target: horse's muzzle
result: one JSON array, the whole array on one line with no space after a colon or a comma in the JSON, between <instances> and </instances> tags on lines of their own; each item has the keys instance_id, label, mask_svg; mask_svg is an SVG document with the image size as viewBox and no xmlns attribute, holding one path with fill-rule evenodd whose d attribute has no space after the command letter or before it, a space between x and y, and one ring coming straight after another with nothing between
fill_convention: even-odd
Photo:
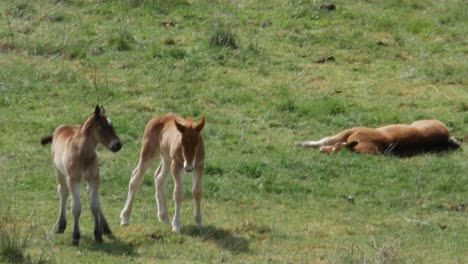
<instances>
[{"instance_id":1,"label":"horse's muzzle","mask_svg":"<svg viewBox=\"0 0 468 264\"><path fill-rule=\"evenodd\" d=\"M122 143L120 141L116 141L114 142L113 142L110 148L111 151L114 152L118 152L122 147Z\"/></svg>"},{"instance_id":2,"label":"horse's muzzle","mask_svg":"<svg viewBox=\"0 0 468 264\"><path fill-rule=\"evenodd\" d=\"M185 159L184 163L184 167L185 171L189 173L193 171L195 166L195 160L192 160L192 162L187 162Z\"/></svg>"}]
</instances>

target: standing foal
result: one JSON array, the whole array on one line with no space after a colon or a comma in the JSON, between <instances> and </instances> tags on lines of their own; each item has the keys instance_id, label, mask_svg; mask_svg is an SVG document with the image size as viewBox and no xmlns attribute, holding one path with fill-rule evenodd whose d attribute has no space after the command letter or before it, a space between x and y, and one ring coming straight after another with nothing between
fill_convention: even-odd
<instances>
[{"instance_id":1,"label":"standing foal","mask_svg":"<svg viewBox=\"0 0 468 264\"><path fill-rule=\"evenodd\" d=\"M121 213L121 225L129 225L131 212L135 195L143 179L144 174L159 154L161 157L161 162L154 175L155 179L156 197L159 220L167 224L170 224L166 202L165 187L169 171L172 172L175 184L174 189L173 198L175 202L175 212L172 224L172 230L180 234L180 211L183 194L182 182L183 170L190 172L194 170L192 191L194 200L194 218L198 227L202 227L202 218L200 205L202 194L202 179L204 167L205 149L203 139L200 133L204 126L205 122L204 116L198 124L193 123L192 119L184 119L174 114L168 114L162 116L153 118L148 124L144 132L140 157L138 165L132 174L130 182L128 195L126 203Z\"/></svg>"},{"instance_id":2,"label":"standing foal","mask_svg":"<svg viewBox=\"0 0 468 264\"><path fill-rule=\"evenodd\" d=\"M95 111L81 126L63 125L57 128L52 135L42 137L41 143L44 145L52 142L52 152L53 162L58 181L58 191L60 198L61 207L58 222L58 233L63 233L66 227L66 203L70 190L72 194L72 211L74 218L74 225L72 239L72 245L79 245L80 234L79 223L79 218L81 213L80 190L80 182L85 179L88 183L88 189L91 194L91 208L95 221L94 237L97 242L102 242L102 234L111 234L111 231L101 210L99 189L100 183L100 178L98 161L96 151L97 144L100 143L113 152L117 152L121 149L122 145L112 126L110 119L105 116L104 109L96 106Z\"/></svg>"}]
</instances>

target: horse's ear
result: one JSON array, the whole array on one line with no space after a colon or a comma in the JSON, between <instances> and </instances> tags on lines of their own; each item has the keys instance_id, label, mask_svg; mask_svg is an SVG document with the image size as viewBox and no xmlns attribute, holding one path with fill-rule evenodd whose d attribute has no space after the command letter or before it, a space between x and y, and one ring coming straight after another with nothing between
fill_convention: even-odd
<instances>
[{"instance_id":1,"label":"horse's ear","mask_svg":"<svg viewBox=\"0 0 468 264\"><path fill-rule=\"evenodd\" d=\"M205 117L203 116L198 124L196 125L195 130L200 133L203 128L204 128L205 122Z\"/></svg>"},{"instance_id":2,"label":"horse's ear","mask_svg":"<svg viewBox=\"0 0 468 264\"><path fill-rule=\"evenodd\" d=\"M174 122L177 128L180 133L184 133L185 129L185 128L186 127L178 122L176 121L178 120L174 120Z\"/></svg>"},{"instance_id":3,"label":"horse's ear","mask_svg":"<svg viewBox=\"0 0 468 264\"><path fill-rule=\"evenodd\" d=\"M99 105L96 105L95 110L95 115L98 116L99 116L101 110L100 109Z\"/></svg>"}]
</instances>

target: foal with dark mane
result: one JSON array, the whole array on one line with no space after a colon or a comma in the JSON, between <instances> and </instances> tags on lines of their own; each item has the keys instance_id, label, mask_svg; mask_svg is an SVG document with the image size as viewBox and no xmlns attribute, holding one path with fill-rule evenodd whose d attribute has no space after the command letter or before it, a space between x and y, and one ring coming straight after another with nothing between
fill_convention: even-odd
<instances>
[{"instance_id":1,"label":"foal with dark mane","mask_svg":"<svg viewBox=\"0 0 468 264\"><path fill-rule=\"evenodd\" d=\"M58 191L60 198L60 212L58 220L58 233L63 233L66 227L66 202L70 191L72 195L72 211L74 218L74 225L72 239L72 245L79 246L80 233L79 224L79 220L81 212L80 189L80 182L85 179L88 183L88 189L91 195L90 207L93 214L95 223L94 234L96 242L102 242L102 233L111 235L111 231L105 218L101 210L99 189L100 185L100 178L98 161L96 151L98 143L102 144L113 152L117 152L121 149L122 145L119 138L116 134L109 118L107 118L103 108L96 106L95 111L81 126L71 125L64 125L60 126L54 131L53 135L42 137L41 143L44 145L52 142L52 154L53 162L58 182Z\"/></svg>"},{"instance_id":2,"label":"foal with dark mane","mask_svg":"<svg viewBox=\"0 0 468 264\"><path fill-rule=\"evenodd\" d=\"M173 198L175 202L175 212L172 224L172 230L180 234L180 211L183 198L183 191L182 182L183 170L190 172L194 170L192 191L194 202L194 218L197 226L202 227L201 203L202 191L202 180L204 167L205 151L204 142L200 132L203 128L205 124L205 120L204 116L197 125L191 118L184 119L174 114L169 114L153 118L147 125L143 135L140 159L138 165L133 172L130 179L127 201L121 213L121 225L128 225L136 192L141 184L144 174L160 154L161 162L154 175L156 190L156 197L159 220L167 224L170 224L166 202L165 187L168 175L171 170L174 180L174 189Z\"/></svg>"},{"instance_id":3,"label":"foal with dark mane","mask_svg":"<svg viewBox=\"0 0 468 264\"><path fill-rule=\"evenodd\" d=\"M355 152L369 154L391 154L405 157L427 152L439 152L454 149L458 149L460 146L456 140L450 137L449 130L442 122L434 119L416 121L409 125L405 124L398 124L390 125L374 129L365 127L356 127L345 130L333 136L329 136L317 141L311 141L297 142L296 146L319 148L322 153L335 153L343 148L347 148Z\"/></svg>"}]
</instances>

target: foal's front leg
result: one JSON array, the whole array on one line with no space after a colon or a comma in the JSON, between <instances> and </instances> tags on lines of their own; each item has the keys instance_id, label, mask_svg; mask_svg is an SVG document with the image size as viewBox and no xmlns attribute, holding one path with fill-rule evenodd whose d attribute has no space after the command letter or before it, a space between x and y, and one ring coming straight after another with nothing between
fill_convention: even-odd
<instances>
[{"instance_id":1,"label":"foal's front leg","mask_svg":"<svg viewBox=\"0 0 468 264\"><path fill-rule=\"evenodd\" d=\"M183 188L182 184L183 168L183 164L178 164L176 161L172 162L171 168L174 180L174 190L173 197L175 204L175 208L174 217L172 223L172 230L177 233L180 233L180 214L181 206L183 199Z\"/></svg>"},{"instance_id":2,"label":"foal's front leg","mask_svg":"<svg viewBox=\"0 0 468 264\"><path fill-rule=\"evenodd\" d=\"M194 202L194 219L196 224L199 228L203 227L202 218L201 208L202 190L202 180L203 176L204 166L203 164L200 164L196 166L194 176L193 174L192 182L193 186L192 187L192 191Z\"/></svg>"}]
</instances>

